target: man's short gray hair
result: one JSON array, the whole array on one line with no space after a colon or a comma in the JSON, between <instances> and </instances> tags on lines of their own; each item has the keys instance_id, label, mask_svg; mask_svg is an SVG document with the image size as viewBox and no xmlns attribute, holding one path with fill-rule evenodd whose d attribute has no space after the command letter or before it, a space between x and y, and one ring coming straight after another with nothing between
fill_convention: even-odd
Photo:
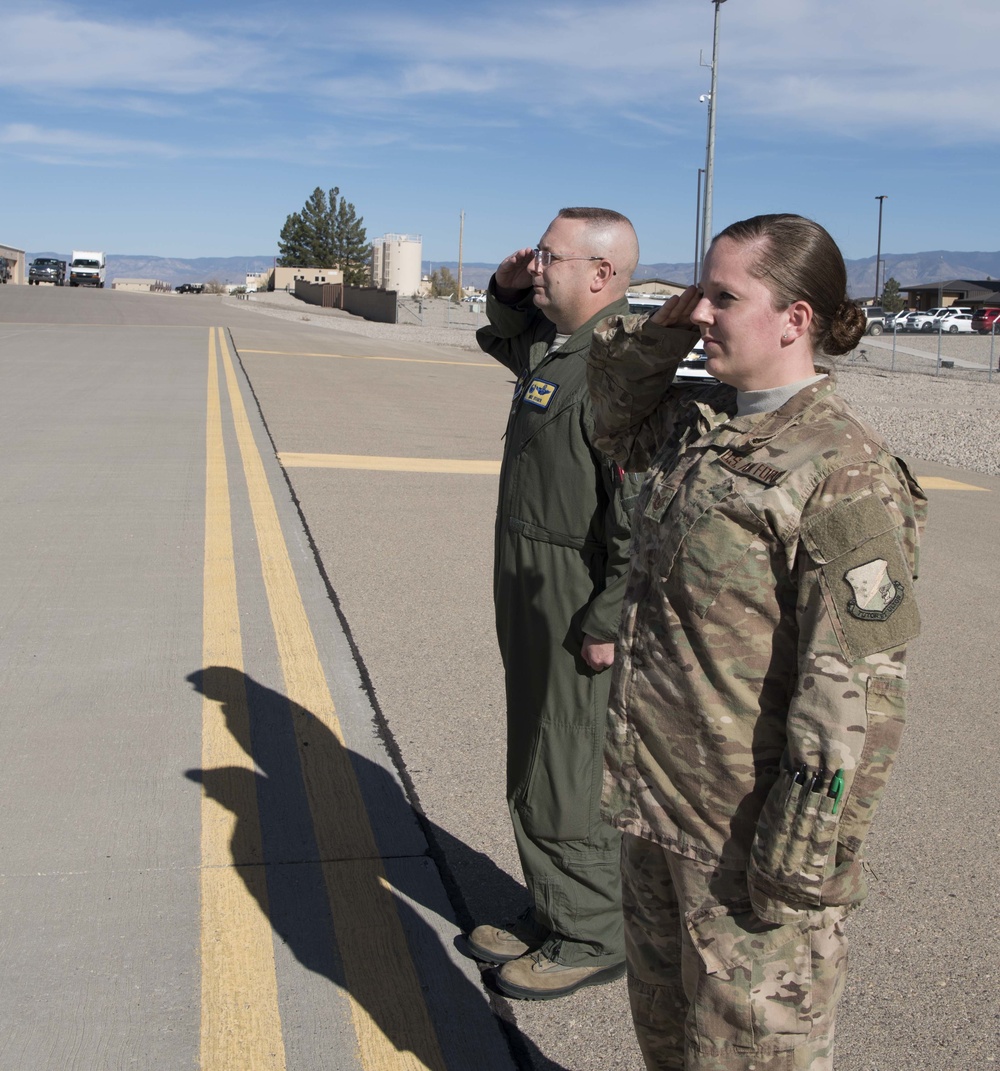
<instances>
[{"instance_id":1,"label":"man's short gray hair","mask_svg":"<svg viewBox=\"0 0 1000 1071\"><path fill-rule=\"evenodd\" d=\"M587 231L595 243L594 251L609 256L615 266L618 277L615 288L624 294L637 265L639 257L638 239L631 221L624 215L614 210L596 207L570 207L560 209L557 218L584 221L587 225Z\"/></svg>"},{"instance_id":2,"label":"man's short gray hair","mask_svg":"<svg viewBox=\"0 0 1000 1071\"><path fill-rule=\"evenodd\" d=\"M595 207L570 207L559 209L558 218L562 218L589 221L600 226L624 225L632 228L631 221L624 215L614 210Z\"/></svg>"}]
</instances>

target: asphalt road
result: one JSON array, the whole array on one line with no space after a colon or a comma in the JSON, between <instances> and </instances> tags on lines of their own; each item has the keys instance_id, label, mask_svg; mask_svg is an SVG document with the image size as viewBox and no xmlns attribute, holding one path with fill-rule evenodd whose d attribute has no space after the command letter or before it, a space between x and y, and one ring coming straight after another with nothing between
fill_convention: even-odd
<instances>
[{"instance_id":1,"label":"asphalt road","mask_svg":"<svg viewBox=\"0 0 1000 1071\"><path fill-rule=\"evenodd\" d=\"M490 603L492 517L510 375L484 358L456 349L384 342L229 308L218 299L11 287L0 291L0 529L3 853L0 864L5 984L0 1001L0 1071L126 1068L448 1068L641 1071L622 982L549 1003L507 1003L455 948L457 933L473 921L502 920L525 902L503 797L503 698ZM1000 705L1000 595L995 555L1000 480L914 460L917 473L934 478L919 594L926 628L913 657L915 695L903 748L871 840L872 897L852 921L851 965L840 1028L838 1071L956 1071L994 1066L1000 1054L996 767Z\"/></svg>"}]
</instances>

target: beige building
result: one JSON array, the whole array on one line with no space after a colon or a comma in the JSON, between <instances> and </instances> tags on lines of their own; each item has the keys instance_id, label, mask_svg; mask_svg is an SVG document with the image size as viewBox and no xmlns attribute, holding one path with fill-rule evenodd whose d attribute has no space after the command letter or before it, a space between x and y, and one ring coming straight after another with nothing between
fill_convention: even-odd
<instances>
[{"instance_id":1,"label":"beige building","mask_svg":"<svg viewBox=\"0 0 1000 1071\"><path fill-rule=\"evenodd\" d=\"M638 294L663 296L664 300L668 297L682 294L686 288L686 284L656 278L644 279L633 278L630 284L629 292Z\"/></svg>"},{"instance_id":2,"label":"beige building","mask_svg":"<svg viewBox=\"0 0 1000 1071\"><path fill-rule=\"evenodd\" d=\"M251 292L262 291L272 289L271 285L271 281L274 269L269 269L268 271L260 272L247 272L245 279L245 288L247 292Z\"/></svg>"},{"instance_id":3,"label":"beige building","mask_svg":"<svg viewBox=\"0 0 1000 1071\"><path fill-rule=\"evenodd\" d=\"M0 243L0 256L5 262L0 268L0 275L3 283L25 284L27 279L25 260L25 251L8 246Z\"/></svg>"},{"instance_id":4,"label":"beige building","mask_svg":"<svg viewBox=\"0 0 1000 1071\"><path fill-rule=\"evenodd\" d=\"M277 266L268 272L247 274L248 289L254 286L259 290L283 290L294 292L296 280L302 280L312 283L343 284L343 272L340 268L288 267ZM264 277L259 281L251 284L251 275Z\"/></svg>"},{"instance_id":5,"label":"beige building","mask_svg":"<svg viewBox=\"0 0 1000 1071\"><path fill-rule=\"evenodd\" d=\"M387 234L374 240L372 247L372 287L384 290L391 290L405 296L418 295L421 291L422 235Z\"/></svg>"},{"instance_id":6,"label":"beige building","mask_svg":"<svg viewBox=\"0 0 1000 1071\"><path fill-rule=\"evenodd\" d=\"M111 289L138 292L169 292L171 288L168 283L160 280L140 279L115 278L111 285Z\"/></svg>"}]
</instances>

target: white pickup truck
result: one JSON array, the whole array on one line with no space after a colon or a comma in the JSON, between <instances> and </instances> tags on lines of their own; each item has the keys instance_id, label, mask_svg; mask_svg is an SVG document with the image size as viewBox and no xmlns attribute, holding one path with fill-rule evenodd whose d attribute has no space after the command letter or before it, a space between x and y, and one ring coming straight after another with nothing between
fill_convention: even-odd
<instances>
[{"instance_id":1,"label":"white pickup truck","mask_svg":"<svg viewBox=\"0 0 1000 1071\"><path fill-rule=\"evenodd\" d=\"M69 271L70 287L83 286L90 286L103 288L105 284L105 256L103 252L93 251L73 250Z\"/></svg>"}]
</instances>

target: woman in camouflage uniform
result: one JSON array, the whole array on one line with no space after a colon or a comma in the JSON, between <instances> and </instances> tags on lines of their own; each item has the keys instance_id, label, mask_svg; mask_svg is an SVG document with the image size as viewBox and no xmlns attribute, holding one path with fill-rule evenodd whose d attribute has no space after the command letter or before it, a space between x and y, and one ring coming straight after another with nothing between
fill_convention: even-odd
<instances>
[{"instance_id":1,"label":"woman in camouflage uniform","mask_svg":"<svg viewBox=\"0 0 1000 1071\"><path fill-rule=\"evenodd\" d=\"M846 354L861 339L865 317L847 297L844 259L825 229L799 216L760 216L729 227L715 239L706 258L702 291L693 287L648 318L613 317L595 334L589 370L598 446L630 471L651 470L635 512L632 559L611 691L604 800L605 814L624 834L622 864L630 999L637 1032L648 1068L705 1071L831 1069L834 1015L846 967L845 916L865 895L860 852L898 743L905 712L906 645L920 630L912 589L927 499L904 465L836 392L834 376L817 369L817 356ZM694 342L699 330L715 385L674 386L674 369Z\"/></svg>"}]
</instances>

